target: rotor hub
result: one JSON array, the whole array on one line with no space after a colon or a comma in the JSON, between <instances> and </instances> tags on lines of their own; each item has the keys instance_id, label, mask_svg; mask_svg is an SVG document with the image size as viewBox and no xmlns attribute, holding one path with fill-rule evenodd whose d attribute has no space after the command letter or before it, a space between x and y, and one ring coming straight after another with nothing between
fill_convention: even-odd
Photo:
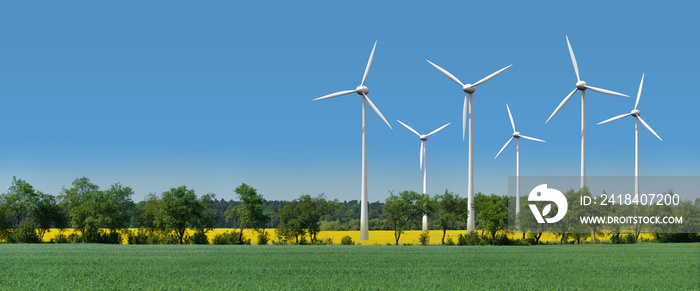
<instances>
[{"instance_id":1,"label":"rotor hub","mask_svg":"<svg viewBox=\"0 0 700 291\"><path fill-rule=\"evenodd\" d=\"M428 136L426 135L421 135L420 138L422 141L426 141L428 138Z\"/></svg>"},{"instance_id":2,"label":"rotor hub","mask_svg":"<svg viewBox=\"0 0 700 291\"><path fill-rule=\"evenodd\" d=\"M467 93L471 94L475 92L475 86L471 84L465 84L463 87L463 91Z\"/></svg>"},{"instance_id":3,"label":"rotor hub","mask_svg":"<svg viewBox=\"0 0 700 291\"><path fill-rule=\"evenodd\" d=\"M587 89L587 83L584 81L579 81L576 83L576 87L580 90L582 90L582 91Z\"/></svg>"},{"instance_id":4,"label":"rotor hub","mask_svg":"<svg viewBox=\"0 0 700 291\"><path fill-rule=\"evenodd\" d=\"M366 96L369 92L369 91L368 87L364 86L357 86L355 92L358 94L362 95L364 93Z\"/></svg>"},{"instance_id":5,"label":"rotor hub","mask_svg":"<svg viewBox=\"0 0 700 291\"><path fill-rule=\"evenodd\" d=\"M521 132L514 132L513 135L514 138L519 138L521 136L520 133Z\"/></svg>"},{"instance_id":6,"label":"rotor hub","mask_svg":"<svg viewBox=\"0 0 700 291\"><path fill-rule=\"evenodd\" d=\"M640 116L641 112L639 110L635 109L631 111L631 115L636 117Z\"/></svg>"}]
</instances>

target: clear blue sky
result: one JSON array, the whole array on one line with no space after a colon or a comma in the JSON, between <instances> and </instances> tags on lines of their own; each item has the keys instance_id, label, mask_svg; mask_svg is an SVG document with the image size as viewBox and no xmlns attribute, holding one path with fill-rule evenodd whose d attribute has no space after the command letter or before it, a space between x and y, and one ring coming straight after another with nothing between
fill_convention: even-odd
<instances>
[{"instance_id":1,"label":"clear blue sky","mask_svg":"<svg viewBox=\"0 0 700 291\"><path fill-rule=\"evenodd\" d=\"M418 167L419 139L395 121L399 119L423 133L452 121L451 125L428 140L428 192L435 193L449 189L464 196L467 188L467 144L461 136L462 89L427 63L427 58L453 73L464 82L472 83L508 64L514 66L477 89L474 97L475 191L506 195L508 177L515 174L515 149L512 144L496 161L493 157L512 134L504 104L509 103L519 132L547 140L547 144L521 142L521 175L579 175L580 150L580 95L576 95L547 126L543 123L576 82L564 35L570 38L584 80L591 85L632 95L630 99L589 92L587 96L588 175L634 175L634 122L631 117L597 127L595 123L631 110L642 73L647 73L640 108L643 118L661 135L663 143L644 129L640 132L641 175L700 175L697 126L700 37L697 2L658 5L652 1L617 3L605 1L531 3L482 1L428 2L418 5L352 1L288 2L233 1L199 2L135 2L101 3L85 2L5 3L0 6L0 163L0 191L6 191L14 175L26 180L42 191L57 195L77 177L86 176L103 188L117 181L133 187L137 202L150 192L161 192L184 183L201 194L212 192L227 200L235 197L232 189L244 182L256 187L267 199L293 199L306 192L345 200L360 199L361 99L355 94L313 103L312 99L359 85L373 42L379 40L374 61L367 83L372 101L392 124L392 131L368 108L368 183L370 201L384 200L390 190L422 190L422 173Z\"/></svg>"}]
</instances>

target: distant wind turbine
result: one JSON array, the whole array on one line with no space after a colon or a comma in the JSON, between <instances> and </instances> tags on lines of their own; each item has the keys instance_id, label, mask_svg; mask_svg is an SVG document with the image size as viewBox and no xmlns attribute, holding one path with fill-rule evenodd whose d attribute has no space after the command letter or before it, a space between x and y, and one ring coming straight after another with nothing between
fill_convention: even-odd
<instances>
[{"instance_id":1,"label":"distant wind turbine","mask_svg":"<svg viewBox=\"0 0 700 291\"><path fill-rule=\"evenodd\" d=\"M516 205L516 209L515 213L517 218L519 214L520 210L520 182L519 178L520 168L520 163L519 142L521 137L529 140L541 142L545 142L546 141L535 138L522 135L516 130L511 112L507 104L506 103L508 113L512 127L513 131L512 137L508 140L498 153L494 158L495 160L514 138L517 139L516 144Z\"/></svg>"},{"instance_id":2,"label":"distant wind turbine","mask_svg":"<svg viewBox=\"0 0 700 291\"><path fill-rule=\"evenodd\" d=\"M569 100L575 93L576 91L581 90L581 167L580 188L584 187L586 184L586 174L585 151L585 93L587 89L600 93L624 97L629 97L627 95L596 87L590 86L584 81L580 79L579 71L576 59L568 38L566 35L567 44L577 79L576 87L558 106L550 116L545 123L549 122Z\"/></svg>"},{"instance_id":3,"label":"distant wind turbine","mask_svg":"<svg viewBox=\"0 0 700 291\"><path fill-rule=\"evenodd\" d=\"M364 85L371 67L377 43L376 40L369 58L361 83L356 89L333 93L313 100L314 101L332 98L354 93L356 93L362 96L362 171L361 194L361 211L360 240L368 240L368 199L367 190L366 145L366 104L368 103L375 113L391 128L391 126L381 113L367 96L369 89Z\"/></svg>"},{"instance_id":4,"label":"distant wind turbine","mask_svg":"<svg viewBox=\"0 0 700 291\"><path fill-rule=\"evenodd\" d=\"M639 121L653 134L660 140L663 141L659 136L641 117L641 112L637 108L640 100L644 78L644 73L640 82L638 93L634 109L629 113L619 115L598 123L598 125L610 122L627 116L631 116L635 117L635 198L639 193Z\"/></svg>"},{"instance_id":5,"label":"distant wind turbine","mask_svg":"<svg viewBox=\"0 0 700 291\"><path fill-rule=\"evenodd\" d=\"M469 143L468 189L468 208L467 231L475 231L475 224L473 208L474 193L473 176L473 126L472 121L473 107L472 98L475 91L475 87L482 84L501 73L512 66L512 64L501 69L484 78L473 84L464 84L458 79L450 73L437 65L427 60L430 64L442 73L460 85L465 93L466 93L463 110L463 140L465 135L467 118L469 122Z\"/></svg>"},{"instance_id":6,"label":"distant wind turbine","mask_svg":"<svg viewBox=\"0 0 700 291\"><path fill-rule=\"evenodd\" d=\"M420 154L420 167L423 171L423 195L427 195L427 154L426 156L427 148L427 141L428 137L436 133L444 128L451 123L446 124L439 128L425 135L422 135L412 128L399 120L396 120L401 124L419 137L421 141ZM428 217L425 212L422 219L422 231L428 231Z\"/></svg>"}]
</instances>

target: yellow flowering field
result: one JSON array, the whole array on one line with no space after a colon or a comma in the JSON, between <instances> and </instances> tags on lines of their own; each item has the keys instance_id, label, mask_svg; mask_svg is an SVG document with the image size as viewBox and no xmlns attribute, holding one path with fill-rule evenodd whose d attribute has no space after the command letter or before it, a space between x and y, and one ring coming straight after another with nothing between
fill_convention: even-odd
<instances>
[{"instance_id":1,"label":"yellow flowering field","mask_svg":"<svg viewBox=\"0 0 700 291\"><path fill-rule=\"evenodd\" d=\"M321 231L318 235L318 239L332 239L333 244L340 244L342 238L349 235L356 244L367 245L379 245L394 244L394 231L376 230L369 232L369 241L360 241L360 231ZM411 244L415 245L419 244L419 237L422 231L416 230L412 230L403 232L400 238L399 244ZM442 231L436 230L431 230L429 242L432 245L439 245L441 241ZM233 231L238 232L238 229L224 228L218 228L206 233L211 242L216 234ZM452 238L456 244L459 234L465 234L467 230L448 230L444 239ZM540 242L557 242L560 240L552 233L543 233ZM250 239L252 244L256 244L257 238L257 233L251 229L245 229L244 236ZM48 242L60 233L58 229L52 229L45 234L43 241ZM265 229L270 235L271 241L276 241L275 229ZM511 238L522 238L522 233L515 232L507 234ZM654 237L650 234L644 233L640 235L640 239L651 239ZM63 234L67 236L76 231L69 228L63 230ZM187 233L190 235L194 235L194 229L189 229ZM131 228L128 230L136 232L137 228ZM607 235L598 239L607 240ZM122 242L126 245L126 239Z\"/></svg>"}]
</instances>

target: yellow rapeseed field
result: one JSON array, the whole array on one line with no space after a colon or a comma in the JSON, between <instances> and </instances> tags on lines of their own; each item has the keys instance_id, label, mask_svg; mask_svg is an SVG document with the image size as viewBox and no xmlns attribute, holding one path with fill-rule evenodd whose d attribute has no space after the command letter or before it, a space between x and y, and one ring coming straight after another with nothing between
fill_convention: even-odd
<instances>
[{"instance_id":1,"label":"yellow rapeseed field","mask_svg":"<svg viewBox=\"0 0 700 291\"><path fill-rule=\"evenodd\" d=\"M395 244L394 231L375 230L369 232L369 241L360 241L360 231L321 231L318 235L318 239L325 239L330 238L334 244L340 244L342 238L346 236L350 236L356 244L367 245L378 245ZM399 244L411 244L415 245L419 244L419 237L422 231L416 230L406 231L400 237ZM429 243L432 245L439 245L441 241L442 231L436 230L430 231ZM216 234L233 231L238 231L238 229L224 228L218 228L206 233L211 242ZM456 244L459 234L465 234L466 230L448 230L444 239L452 238ZM560 240L552 233L542 233L541 242L557 242ZM251 244L256 244L257 238L257 233L251 229L244 230L244 237L251 239ZM59 233L59 229L52 229L44 235L43 241L48 242L52 240ZM270 235L272 241L276 241L275 229L265 229ZM508 233L509 238L522 238L522 233ZM73 229L65 229L61 232L67 236L76 231ZM650 239L654 237L650 234L641 234L639 239ZM195 230L189 229L187 233L192 236ZM606 240L609 239L606 235L598 239ZM130 231L137 231L138 229L130 227ZM126 239L122 242L126 245Z\"/></svg>"}]
</instances>

